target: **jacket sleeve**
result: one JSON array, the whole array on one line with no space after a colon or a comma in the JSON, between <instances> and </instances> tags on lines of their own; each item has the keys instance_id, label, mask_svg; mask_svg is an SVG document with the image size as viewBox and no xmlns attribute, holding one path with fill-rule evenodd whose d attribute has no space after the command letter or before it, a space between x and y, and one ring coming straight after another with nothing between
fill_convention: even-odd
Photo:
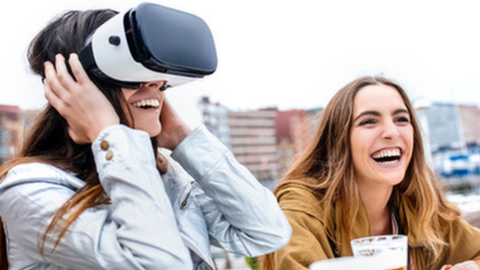
<instances>
[{"instance_id":1,"label":"jacket sleeve","mask_svg":"<svg viewBox=\"0 0 480 270\"><path fill-rule=\"evenodd\" d=\"M16 207L14 211L9 211L2 207L2 214L8 228L8 234L22 251L27 254L35 254L32 259L70 269L192 269L192 263L187 248L183 245L171 207L156 166L149 136L144 131L133 130L121 125L116 125L107 128L101 132L92 147L97 169L102 186L111 200L111 204L87 209L73 224L55 249L51 249L58 235L46 239L45 257L38 256L38 241L57 210L74 192L61 183L64 172L57 170L57 180L43 179L32 171L31 178L39 177L38 181L15 185L1 189L2 205L6 202Z\"/></svg>"},{"instance_id":2,"label":"jacket sleeve","mask_svg":"<svg viewBox=\"0 0 480 270\"><path fill-rule=\"evenodd\" d=\"M275 269L280 270L286 269L293 270L308 270L310 265L315 262L332 258L334 257L323 224L320 219L309 211L315 204L305 201L305 198L312 195L293 189L282 194L279 203L292 227L292 236L290 242L283 248L275 252Z\"/></svg>"},{"instance_id":3,"label":"jacket sleeve","mask_svg":"<svg viewBox=\"0 0 480 270\"><path fill-rule=\"evenodd\" d=\"M305 213L296 211L284 210L285 213L292 227L292 237L289 243L281 249L275 252L275 269L308 270L311 264L317 261L328 259L325 248L318 240L318 231L323 229L320 223ZM327 235L322 233L322 237Z\"/></svg>"},{"instance_id":4,"label":"jacket sleeve","mask_svg":"<svg viewBox=\"0 0 480 270\"><path fill-rule=\"evenodd\" d=\"M480 260L480 229L472 226L466 221L462 218L458 218L449 224L447 232L447 242L449 245L449 250L448 255L444 264L451 264L453 265L457 263L469 260Z\"/></svg>"},{"instance_id":5,"label":"jacket sleeve","mask_svg":"<svg viewBox=\"0 0 480 270\"><path fill-rule=\"evenodd\" d=\"M261 185L257 179L243 166L239 164L227 148L202 126L196 129L173 151L172 156L195 180L201 190L197 189L195 195L204 215L212 243L217 244L229 252L236 253L251 257L257 256L272 252L284 246L290 240L291 228L285 216L279 207L276 200L271 191Z\"/></svg>"}]
</instances>

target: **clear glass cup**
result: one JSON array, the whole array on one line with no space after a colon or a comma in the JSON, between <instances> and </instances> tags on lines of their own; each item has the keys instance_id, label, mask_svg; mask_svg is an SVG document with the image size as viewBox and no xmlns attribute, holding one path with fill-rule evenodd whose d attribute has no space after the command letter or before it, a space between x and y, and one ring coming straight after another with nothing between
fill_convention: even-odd
<instances>
[{"instance_id":1,"label":"clear glass cup","mask_svg":"<svg viewBox=\"0 0 480 270\"><path fill-rule=\"evenodd\" d=\"M320 261L314 263L310 265L309 270L369 270L383 270L383 266L374 258L370 257L341 257L343 258L332 259Z\"/></svg>"},{"instance_id":2,"label":"clear glass cup","mask_svg":"<svg viewBox=\"0 0 480 270\"><path fill-rule=\"evenodd\" d=\"M371 257L380 262L384 270L406 270L408 261L408 238L404 235L384 235L382 236L377 236L355 239L351 241L351 246L355 257Z\"/></svg>"}]
</instances>

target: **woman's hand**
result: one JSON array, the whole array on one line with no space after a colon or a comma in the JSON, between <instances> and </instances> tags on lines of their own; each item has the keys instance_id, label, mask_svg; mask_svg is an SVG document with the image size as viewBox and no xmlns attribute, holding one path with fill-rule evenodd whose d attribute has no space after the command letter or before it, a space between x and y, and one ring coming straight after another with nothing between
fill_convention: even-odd
<instances>
[{"instance_id":1,"label":"woman's hand","mask_svg":"<svg viewBox=\"0 0 480 270\"><path fill-rule=\"evenodd\" d=\"M480 261L464 261L466 262L459 263L452 266L453 265L445 265L440 269L443 270L476 270L480 269Z\"/></svg>"},{"instance_id":2,"label":"woman's hand","mask_svg":"<svg viewBox=\"0 0 480 270\"><path fill-rule=\"evenodd\" d=\"M73 141L79 144L84 144L93 142L100 132L100 131L109 126L119 123L119 118L111 104L105 96L89 78L84 69L76 54L71 54L69 60L69 64L74 75L75 79L68 72L64 57L58 53L55 60L55 66L49 61L45 62L45 78L44 82L45 96L51 105L67 120L68 126L68 132Z\"/></svg>"},{"instance_id":3,"label":"woman's hand","mask_svg":"<svg viewBox=\"0 0 480 270\"><path fill-rule=\"evenodd\" d=\"M166 98L165 97L163 104L162 110L160 116L160 122L162 126L162 130L157 137L158 146L166 148L173 151L184 139L188 136L192 130L178 115Z\"/></svg>"}]
</instances>

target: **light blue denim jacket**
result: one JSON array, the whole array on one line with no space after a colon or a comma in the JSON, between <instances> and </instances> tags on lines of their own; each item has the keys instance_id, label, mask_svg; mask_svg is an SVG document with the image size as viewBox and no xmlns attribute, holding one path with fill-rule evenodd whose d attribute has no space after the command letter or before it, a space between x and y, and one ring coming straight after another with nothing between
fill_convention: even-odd
<instances>
[{"instance_id":1,"label":"light blue denim jacket","mask_svg":"<svg viewBox=\"0 0 480 270\"><path fill-rule=\"evenodd\" d=\"M3 220L7 241L10 269L185 269L214 269L210 251L210 244L219 246L230 252L252 257L271 252L283 247L290 240L291 228L272 193L261 185L248 170L237 162L230 151L202 126L196 129L168 156L170 165L167 173L161 176L157 170L150 140L146 132L131 129L121 125L114 125L103 130L92 145L93 152L101 183L111 200L111 204L88 209L78 218L63 237L57 247L52 251L56 236L45 242L45 257L39 254L39 241L57 209L84 185L83 181L71 174L49 165L34 163L19 165L10 170L0 183L0 214Z\"/></svg>"}]
</instances>

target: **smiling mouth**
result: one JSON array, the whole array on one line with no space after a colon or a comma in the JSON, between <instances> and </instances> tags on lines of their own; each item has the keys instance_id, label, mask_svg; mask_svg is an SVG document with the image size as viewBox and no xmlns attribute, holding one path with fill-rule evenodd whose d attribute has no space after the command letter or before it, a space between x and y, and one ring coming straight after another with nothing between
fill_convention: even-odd
<instances>
[{"instance_id":1,"label":"smiling mouth","mask_svg":"<svg viewBox=\"0 0 480 270\"><path fill-rule=\"evenodd\" d=\"M132 106L142 109L158 109L160 104L159 100L155 99L145 99L131 104L134 105Z\"/></svg>"},{"instance_id":2,"label":"smiling mouth","mask_svg":"<svg viewBox=\"0 0 480 270\"><path fill-rule=\"evenodd\" d=\"M397 149L387 149L378 151L371 155L375 162L382 164L393 164L398 162L401 158L402 154L400 150L401 149L395 148Z\"/></svg>"}]
</instances>

